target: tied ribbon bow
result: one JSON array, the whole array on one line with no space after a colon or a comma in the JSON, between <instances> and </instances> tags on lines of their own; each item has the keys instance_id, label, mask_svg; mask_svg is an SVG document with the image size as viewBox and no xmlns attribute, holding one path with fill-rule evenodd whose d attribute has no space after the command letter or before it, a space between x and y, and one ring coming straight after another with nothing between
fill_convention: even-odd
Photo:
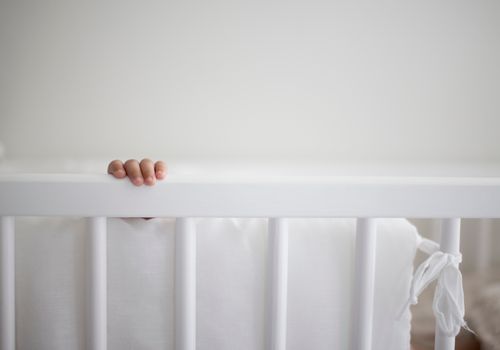
<instances>
[{"instance_id":1,"label":"tied ribbon bow","mask_svg":"<svg viewBox=\"0 0 500 350\"><path fill-rule=\"evenodd\" d=\"M446 336L453 337L457 335L462 327L470 331L464 320L464 299L462 279L461 273L458 267L462 259L461 254L453 254L447 253L437 250L439 246L433 242L436 245L431 247L427 246L427 250L435 250L417 269L413 278L410 290L410 296L405 308L406 310L409 305L415 305L418 301L418 297L428 285L437 279L437 284L434 296L433 305L433 309L436 321L440 329Z\"/></svg>"}]
</instances>

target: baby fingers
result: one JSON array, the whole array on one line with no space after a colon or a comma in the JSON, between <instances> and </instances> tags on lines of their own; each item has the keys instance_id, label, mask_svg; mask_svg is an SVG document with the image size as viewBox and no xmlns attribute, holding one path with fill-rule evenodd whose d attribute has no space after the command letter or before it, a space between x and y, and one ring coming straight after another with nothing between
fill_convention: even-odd
<instances>
[{"instance_id":1,"label":"baby fingers","mask_svg":"<svg viewBox=\"0 0 500 350\"><path fill-rule=\"evenodd\" d=\"M130 159L123 163L119 160L114 160L108 164L108 173L117 178L123 178L127 176L134 185L139 186L143 184L151 186L155 184L157 179L161 179L165 178L167 169L166 164L162 161L158 161L155 163L151 160L146 158L140 161L134 159Z\"/></svg>"}]
</instances>

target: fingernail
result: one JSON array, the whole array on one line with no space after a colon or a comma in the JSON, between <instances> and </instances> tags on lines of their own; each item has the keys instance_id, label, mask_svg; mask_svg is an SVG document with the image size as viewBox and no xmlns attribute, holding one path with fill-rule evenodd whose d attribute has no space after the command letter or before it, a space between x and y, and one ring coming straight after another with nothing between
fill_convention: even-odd
<instances>
[{"instance_id":1,"label":"fingernail","mask_svg":"<svg viewBox=\"0 0 500 350\"><path fill-rule=\"evenodd\" d=\"M134 177L134 181L133 179L134 184L138 185L142 184L142 178L138 177L137 177L135 179Z\"/></svg>"}]
</instances>

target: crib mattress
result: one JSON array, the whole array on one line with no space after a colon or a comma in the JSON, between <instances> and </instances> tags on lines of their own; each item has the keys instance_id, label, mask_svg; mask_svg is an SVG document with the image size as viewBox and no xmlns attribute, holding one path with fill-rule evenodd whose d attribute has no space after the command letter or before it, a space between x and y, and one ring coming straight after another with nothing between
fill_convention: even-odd
<instances>
[{"instance_id":1,"label":"crib mattress","mask_svg":"<svg viewBox=\"0 0 500 350\"><path fill-rule=\"evenodd\" d=\"M267 219L196 219L197 233L197 350L263 349L265 338L267 264ZM82 219L30 218L16 218L16 268L17 348L48 350L84 349L86 220ZM110 218L108 222L108 349L174 349L174 219L156 218L151 220ZM289 219L289 257L287 349L348 349L354 254L355 219ZM373 349L396 350L410 349L410 310L399 316L407 299L419 236L414 226L404 219L379 219L377 242Z\"/></svg>"}]
</instances>

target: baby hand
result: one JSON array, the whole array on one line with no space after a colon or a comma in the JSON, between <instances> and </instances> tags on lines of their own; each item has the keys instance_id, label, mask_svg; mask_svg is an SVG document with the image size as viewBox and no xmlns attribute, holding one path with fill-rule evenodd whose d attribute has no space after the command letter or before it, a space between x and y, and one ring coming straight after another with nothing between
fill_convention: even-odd
<instances>
[{"instance_id":1,"label":"baby hand","mask_svg":"<svg viewBox=\"0 0 500 350\"><path fill-rule=\"evenodd\" d=\"M156 179L161 180L165 178L167 169L166 164L162 161L157 161L155 164L152 160L145 158L140 163L134 159L130 159L123 163L119 160L114 160L109 163L108 168L108 173L119 179L124 178L128 176L130 180L134 185L139 186L143 184L150 186L155 185Z\"/></svg>"}]
</instances>

